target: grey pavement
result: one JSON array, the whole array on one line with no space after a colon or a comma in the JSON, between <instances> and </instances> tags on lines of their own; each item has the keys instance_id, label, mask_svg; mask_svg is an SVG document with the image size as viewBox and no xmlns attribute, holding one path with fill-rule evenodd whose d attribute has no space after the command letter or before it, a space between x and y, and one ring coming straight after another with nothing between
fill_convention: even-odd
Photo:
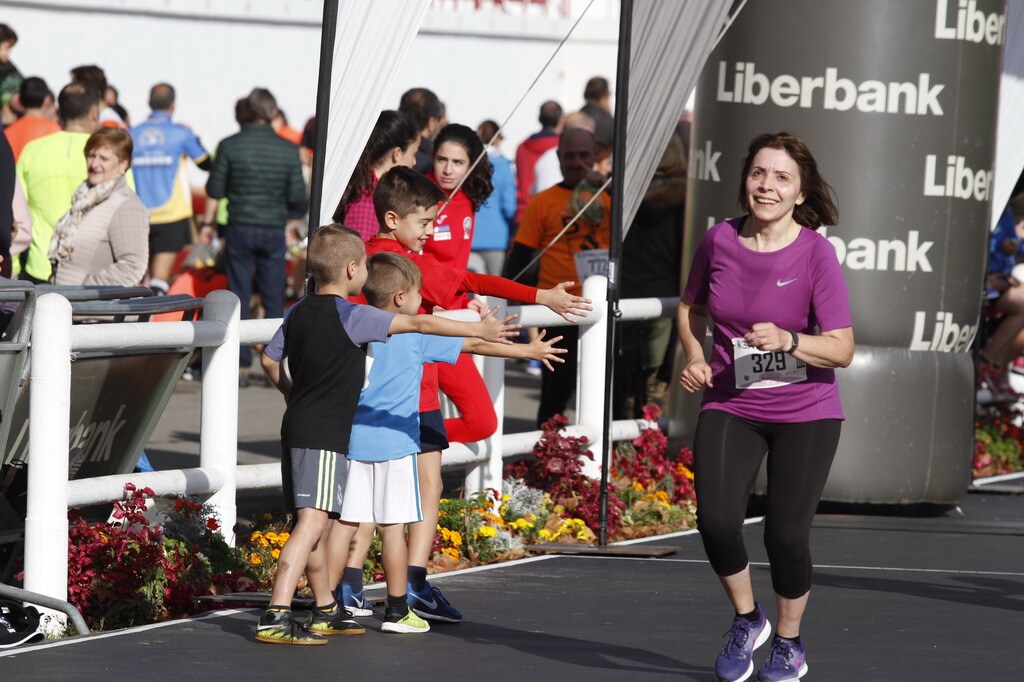
<instances>
[{"instance_id":1,"label":"grey pavement","mask_svg":"<svg viewBox=\"0 0 1024 682\"><path fill-rule=\"evenodd\" d=\"M432 580L467 616L462 624L436 624L427 635L390 635L380 632L380 614L362 620L366 635L334 638L323 648L270 646L254 641L257 610L226 610L187 620L0 652L0 678L13 680L173 678L275 680L300 674L303 679L546 680L714 680L713 664L733 615L696 536L690 534L653 540L678 547L678 553L661 559L586 556L551 556L436 576ZM1024 597L1024 495L969 494L960 511L933 518L866 516L817 516L811 533L816 573L802 632L808 651L809 681L1020 680L1019 636ZM774 623L770 577L761 540L762 522L744 528L755 589ZM755 653L758 666L767 654L766 646Z\"/></svg>"}]
</instances>

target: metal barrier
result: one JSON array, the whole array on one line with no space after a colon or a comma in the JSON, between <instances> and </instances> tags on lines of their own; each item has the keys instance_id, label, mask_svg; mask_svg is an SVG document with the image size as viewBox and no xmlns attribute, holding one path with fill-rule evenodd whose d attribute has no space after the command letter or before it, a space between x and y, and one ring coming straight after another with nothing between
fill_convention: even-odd
<instances>
[{"instance_id":1,"label":"metal barrier","mask_svg":"<svg viewBox=\"0 0 1024 682\"><path fill-rule=\"evenodd\" d=\"M214 291L204 300L202 320L145 324L72 325L72 305L60 294L50 293L38 297L32 327L31 394L29 432L28 502L25 530L25 589L63 600L67 600L67 507L121 499L125 482L152 488L156 495L209 495L208 502L216 507L228 542L235 543L236 490L279 487L282 481L278 464L237 465L238 395L237 372L240 343L266 343L280 325L281 320L239 320L239 301L230 291ZM72 358L77 351L123 348L164 348L170 346L203 348L200 430L200 467L192 469L96 477L69 481L69 400ZM606 279L592 276L584 284L584 295L594 301L594 310L581 324L576 416L577 422L566 429L571 435L587 435L593 452L601 451L605 387L603 368L606 356ZM469 445L455 444L445 454L445 467L466 466L466 491L500 487L504 457L529 453L541 432L503 434L501 426L504 409L504 358L484 358L482 371L497 412L499 429L490 439ZM645 320L674 315L677 299L631 299L620 302L623 320ZM525 326L565 326L563 319L541 306L509 307ZM631 439L651 424L643 420L613 421L612 440ZM598 463L587 462L586 471L593 476L599 475Z\"/></svg>"}]
</instances>

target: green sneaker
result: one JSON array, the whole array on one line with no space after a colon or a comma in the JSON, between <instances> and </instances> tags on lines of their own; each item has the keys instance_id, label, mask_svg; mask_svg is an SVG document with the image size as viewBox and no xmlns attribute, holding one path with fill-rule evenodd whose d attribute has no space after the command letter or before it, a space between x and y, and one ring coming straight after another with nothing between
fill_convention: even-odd
<instances>
[{"instance_id":1,"label":"green sneaker","mask_svg":"<svg viewBox=\"0 0 1024 682\"><path fill-rule=\"evenodd\" d=\"M428 622L416 614L413 610L409 609L404 615L388 607L385 612L385 620L382 626L381 631L405 634L414 634L425 633L430 630L430 626Z\"/></svg>"},{"instance_id":2,"label":"green sneaker","mask_svg":"<svg viewBox=\"0 0 1024 682\"><path fill-rule=\"evenodd\" d=\"M314 607L307 618L305 624L311 632L323 635L361 635L366 632L365 628L352 619L352 615L348 610L335 605L333 609L325 611Z\"/></svg>"},{"instance_id":3,"label":"green sneaker","mask_svg":"<svg viewBox=\"0 0 1024 682\"><path fill-rule=\"evenodd\" d=\"M261 642L277 644L296 645L323 645L327 643L327 639L321 635L311 632L304 624L295 622L292 617L291 611L267 611L261 618L257 627L256 639Z\"/></svg>"}]
</instances>

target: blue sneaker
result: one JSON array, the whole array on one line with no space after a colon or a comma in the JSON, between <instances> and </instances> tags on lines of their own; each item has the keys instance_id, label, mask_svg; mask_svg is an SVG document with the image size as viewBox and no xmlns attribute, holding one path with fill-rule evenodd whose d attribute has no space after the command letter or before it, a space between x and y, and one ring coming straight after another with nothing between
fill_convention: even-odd
<instances>
[{"instance_id":1,"label":"blue sneaker","mask_svg":"<svg viewBox=\"0 0 1024 682\"><path fill-rule=\"evenodd\" d=\"M782 682L796 680L803 677L808 671L806 660L805 648L793 641L776 637L773 641L768 658L759 670L757 678L759 682Z\"/></svg>"},{"instance_id":2,"label":"blue sneaker","mask_svg":"<svg viewBox=\"0 0 1024 682\"><path fill-rule=\"evenodd\" d=\"M354 616L361 617L372 616L374 612L370 600L366 598L363 590L354 593L349 585L342 583L335 591L336 600Z\"/></svg>"},{"instance_id":3,"label":"blue sneaker","mask_svg":"<svg viewBox=\"0 0 1024 682\"><path fill-rule=\"evenodd\" d=\"M765 643L770 635L771 627L760 604L755 603L759 618L755 623L741 617L736 617L727 635L728 640L717 659L715 667L716 678L721 682L741 682L748 679L753 672L753 651Z\"/></svg>"},{"instance_id":4,"label":"blue sneaker","mask_svg":"<svg viewBox=\"0 0 1024 682\"><path fill-rule=\"evenodd\" d=\"M411 610L424 619L437 621L457 623L463 620L463 613L451 606L450 602L445 598L439 589L426 583L423 591L419 592L414 591L411 584L407 585L408 596L407 601Z\"/></svg>"}]
</instances>

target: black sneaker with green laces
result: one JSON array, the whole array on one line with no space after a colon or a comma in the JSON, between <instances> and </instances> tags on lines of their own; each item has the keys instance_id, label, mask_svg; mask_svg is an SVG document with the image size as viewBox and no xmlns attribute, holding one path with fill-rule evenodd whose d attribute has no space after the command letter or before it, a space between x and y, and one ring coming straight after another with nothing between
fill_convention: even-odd
<instances>
[{"instance_id":1,"label":"black sneaker with green laces","mask_svg":"<svg viewBox=\"0 0 1024 682\"><path fill-rule=\"evenodd\" d=\"M365 628L353 620L352 614L346 609L341 607L335 602L332 606L326 609L314 607L305 621L305 625L311 632L322 635L361 635L366 632Z\"/></svg>"},{"instance_id":2,"label":"black sneaker with green laces","mask_svg":"<svg viewBox=\"0 0 1024 682\"><path fill-rule=\"evenodd\" d=\"M304 624L293 621L291 610L268 610L261 618L257 627L256 639L261 642L278 644L295 645L323 645L327 643L326 637L313 632Z\"/></svg>"}]
</instances>

